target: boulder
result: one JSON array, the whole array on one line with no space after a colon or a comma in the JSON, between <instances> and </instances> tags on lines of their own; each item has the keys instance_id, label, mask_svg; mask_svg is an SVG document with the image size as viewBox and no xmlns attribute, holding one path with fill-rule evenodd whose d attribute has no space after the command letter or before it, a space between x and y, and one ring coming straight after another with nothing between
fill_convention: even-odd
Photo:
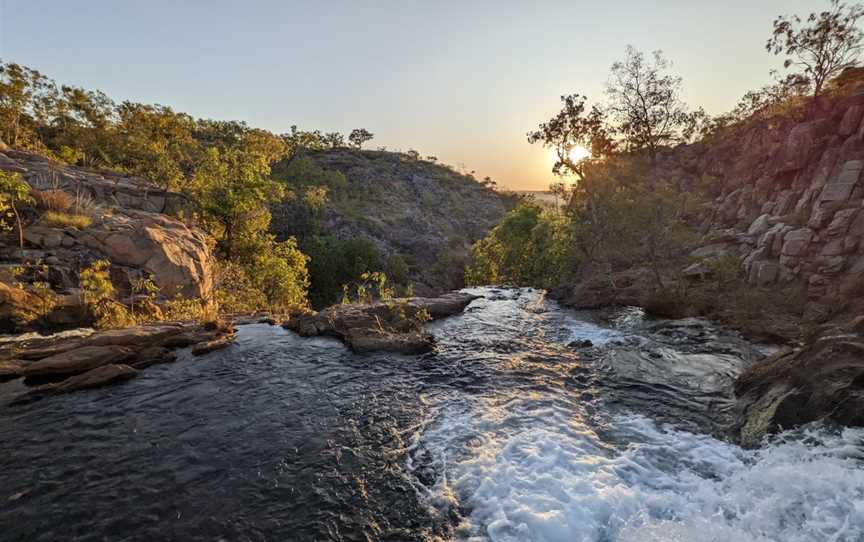
<instances>
[{"instance_id":1,"label":"boulder","mask_svg":"<svg viewBox=\"0 0 864 542\"><path fill-rule=\"evenodd\" d=\"M102 331L95 334L86 339L85 344L89 346L98 346L113 345L137 347L141 348L149 345L160 344L172 336L184 332L184 326L177 324L167 325L146 325L120 329Z\"/></svg>"},{"instance_id":2,"label":"boulder","mask_svg":"<svg viewBox=\"0 0 864 542\"><path fill-rule=\"evenodd\" d=\"M106 365L121 363L130 358L132 351L124 347L112 345L108 346L83 346L61 353L55 354L24 366L18 373L22 376L29 377L50 375L82 373L92 369Z\"/></svg>"},{"instance_id":3,"label":"boulder","mask_svg":"<svg viewBox=\"0 0 864 542\"><path fill-rule=\"evenodd\" d=\"M167 348L159 346L153 346L144 349L135 356L133 360L128 363L132 368L139 370L149 367L156 364L165 363L172 363L177 360L177 355Z\"/></svg>"},{"instance_id":4,"label":"boulder","mask_svg":"<svg viewBox=\"0 0 864 542\"><path fill-rule=\"evenodd\" d=\"M179 293L187 297L206 297L211 293L213 285L213 261L209 239L205 233L178 220L162 215L140 211L124 210L105 218L102 223L91 228L79 240L86 246L102 254L114 264L142 269L152 276L164 295L172 296Z\"/></svg>"}]
</instances>

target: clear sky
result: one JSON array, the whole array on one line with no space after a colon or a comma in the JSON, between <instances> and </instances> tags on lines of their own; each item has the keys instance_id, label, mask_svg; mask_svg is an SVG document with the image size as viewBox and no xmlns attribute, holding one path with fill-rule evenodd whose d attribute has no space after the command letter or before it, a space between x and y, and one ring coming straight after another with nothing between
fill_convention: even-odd
<instances>
[{"instance_id":1,"label":"clear sky","mask_svg":"<svg viewBox=\"0 0 864 542\"><path fill-rule=\"evenodd\" d=\"M59 82L102 90L115 99L165 104L199 117L245 120L252 125L282 133L295 123L302 128L331 131L365 127L377 135L371 145L431 154L450 164L462 164L513 189L544 189L553 179L549 152L527 144L524 134L557 111L560 94L578 92L600 99L610 64L622 56L627 43L643 50L663 49L685 81L685 100L715 113L730 109L745 91L763 85L780 62L763 50L777 14L810 12L828 0L629 0L604 1L480 0L328 0L0 0L0 58L34 67Z\"/></svg>"}]
</instances>

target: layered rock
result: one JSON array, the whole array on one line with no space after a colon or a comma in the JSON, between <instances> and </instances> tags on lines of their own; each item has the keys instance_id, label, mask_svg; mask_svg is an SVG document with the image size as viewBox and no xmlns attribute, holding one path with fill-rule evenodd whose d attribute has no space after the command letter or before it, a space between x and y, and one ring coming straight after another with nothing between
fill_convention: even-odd
<instances>
[{"instance_id":1,"label":"layered rock","mask_svg":"<svg viewBox=\"0 0 864 542\"><path fill-rule=\"evenodd\" d=\"M174 362L177 356L173 349L193 346L193 353L198 355L229 346L234 338L234 328L227 325L204 326L188 323L165 323L138 326L124 329L103 331L84 336L37 339L20 343L3 350L0 362L0 380L25 377L25 384L37 385L22 401L49 393L62 393L100 386L134 377L141 370L158 363ZM41 385L47 378L51 383Z\"/></svg>"},{"instance_id":2,"label":"layered rock","mask_svg":"<svg viewBox=\"0 0 864 542\"><path fill-rule=\"evenodd\" d=\"M729 254L739 257L751 284L759 286L799 285L806 292L806 316L818 319L837 311L847 299L864 295L864 178L864 84L845 87L837 97L827 98L811 107L802 117L756 121L712 142L680 147L665 153L658 168L666 174L693 176L708 174L716 178L720 192L703 226L706 233L703 247L692 254L701 257Z\"/></svg>"},{"instance_id":3,"label":"layered rock","mask_svg":"<svg viewBox=\"0 0 864 542\"><path fill-rule=\"evenodd\" d=\"M305 337L316 336L331 336L339 339L357 353L381 351L409 354L426 352L434 349L434 339L431 334L421 328L426 316L434 320L461 313L477 296L461 293L452 293L435 298L415 298L398 299L388 303L379 302L335 305L316 313L293 317L283 326Z\"/></svg>"},{"instance_id":4,"label":"layered rock","mask_svg":"<svg viewBox=\"0 0 864 542\"><path fill-rule=\"evenodd\" d=\"M0 258L16 265L20 262L40 262L48 265L48 280L57 291L73 291L78 285L78 272L98 258L112 262L112 282L127 294L132 280L145 275L150 276L165 296L207 297L213 288L213 270L212 239L200 229L188 225L169 215L178 213L185 203L185 198L178 194L156 190L142 179L105 171L96 171L56 164L38 154L8 150L0 151L0 170L17 171L35 189L61 189L78 199L93 200L93 224L83 229L53 227L38 220L24 230L25 250L19 250L17 246L0 247Z\"/></svg>"}]
</instances>

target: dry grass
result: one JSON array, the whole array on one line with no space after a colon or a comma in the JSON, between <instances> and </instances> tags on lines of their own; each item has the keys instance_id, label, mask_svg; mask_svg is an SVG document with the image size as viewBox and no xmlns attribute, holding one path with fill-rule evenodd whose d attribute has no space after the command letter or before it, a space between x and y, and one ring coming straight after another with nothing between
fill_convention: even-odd
<instances>
[{"instance_id":1,"label":"dry grass","mask_svg":"<svg viewBox=\"0 0 864 542\"><path fill-rule=\"evenodd\" d=\"M73 214L49 210L45 214L43 218L44 223L51 227L62 228L72 228L80 230L85 229L92 224L92 220L89 216L78 214Z\"/></svg>"},{"instance_id":2,"label":"dry grass","mask_svg":"<svg viewBox=\"0 0 864 542\"><path fill-rule=\"evenodd\" d=\"M74 203L72 196L60 189L50 189L46 190L32 190L31 193L38 207L45 210L63 213L67 213Z\"/></svg>"}]
</instances>

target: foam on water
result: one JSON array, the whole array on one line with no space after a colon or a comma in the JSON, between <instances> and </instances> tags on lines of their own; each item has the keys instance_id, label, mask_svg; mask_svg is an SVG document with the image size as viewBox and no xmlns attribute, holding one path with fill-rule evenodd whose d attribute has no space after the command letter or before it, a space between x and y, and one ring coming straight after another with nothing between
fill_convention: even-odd
<instances>
[{"instance_id":1,"label":"foam on water","mask_svg":"<svg viewBox=\"0 0 864 542\"><path fill-rule=\"evenodd\" d=\"M660 427L645 417L635 415L617 416L596 431L568 415L567 409L530 398L513 398L505 404L485 404L476 408L446 407L426 429L416 446L436 457L441 475L432 491L433 503L462 510L466 517L456 534L461 540L507 542L642 541L772 541L795 542L826 540L848 542L864 540L864 431L847 429L841 433L814 428L783 436L760 450L747 450L711 437Z\"/></svg>"}]
</instances>

